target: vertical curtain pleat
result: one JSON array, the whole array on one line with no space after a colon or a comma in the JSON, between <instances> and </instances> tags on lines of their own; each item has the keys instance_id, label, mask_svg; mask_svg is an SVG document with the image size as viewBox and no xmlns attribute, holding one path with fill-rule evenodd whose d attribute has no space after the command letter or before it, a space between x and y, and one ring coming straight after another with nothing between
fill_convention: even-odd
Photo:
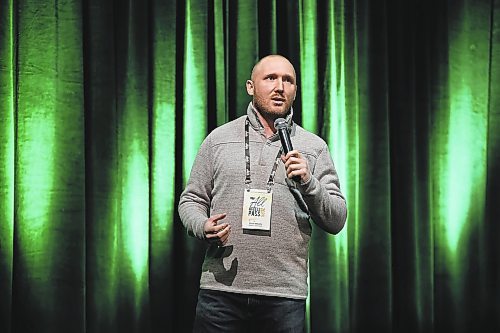
<instances>
[{"instance_id":1,"label":"vertical curtain pleat","mask_svg":"<svg viewBox=\"0 0 500 333\"><path fill-rule=\"evenodd\" d=\"M350 142L350 133L354 136L357 116L356 111L346 103L346 96L353 92L354 86L346 84L346 77L355 74L354 67L345 66L345 55L352 56L352 44L349 45L350 36L347 26L349 12L340 1L330 1L314 8L314 15L308 24L315 26L317 20L328 29L318 32L317 56L315 50L311 50L311 45L304 44L305 57L302 63L310 67L303 72L305 89L310 91L302 91L303 125L323 136L329 145L336 169L342 182L341 188L349 203L353 193L345 181L351 176L355 176L355 168L350 169L347 165L356 165L355 154L349 154L346 148L351 146L352 152L356 151L356 142ZM349 315L349 287L348 232L343 232L334 237L318 231L313 234L310 269L311 273L310 283L311 297L311 332L325 332L350 331ZM356 222L355 215L350 213L348 229ZM348 211L355 210L356 204L349 204ZM320 63L319 70L312 72ZM326 48L318 47L327 44ZM321 111L317 104L322 105ZM312 42L317 39L314 35Z\"/></svg>"},{"instance_id":2,"label":"vertical curtain pleat","mask_svg":"<svg viewBox=\"0 0 500 333\"><path fill-rule=\"evenodd\" d=\"M490 59L488 95L488 114L487 163L486 198L486 216L484 226L484 240L486 247L485 251L484 272L486 279L484 288L487 290L485 302L484 322L491 323L493 327L500 328L500 300L500 255L500 243L497 236L500 232L499 220L500 212L499 197L500 199L500 0L495 0L491 2L491 13L489 22L490 26Z\"/></svg>"},{"instance_id":3,"label":"vertical curtain pleat","mask_svg":"<svg viewBox=\"0 0 500 333\"><path fill-rule=\"evenodd\" d=\"M409 330L428 331L432 328L433 291L432 286L432 235L429 220L429 210L425 203L429 200L427 184L428 174L428 144L427 136L430 109L427 104L420 101L427 101L426 87L430 81L428 72L415 69L429 67L428 47L423 42L428 36L428 29L423 18L429 13L423 4L415 4L408 6L394 0L388 7L388 12L391 19L388 26L389 74L391 177L391 192L400 194L391 197L391 224L393 248L392 270L393 282L393 326L395 331L405 331ZM408 261L408 257L415 258Z\"/></svg>"},{"instance_id":4,"label":"vertical curtain pleat","mask_svg":"<svg viewBox=\"0 0 500 333\"><path fill-rule=\"evenodd\" d=\"M229 113L231 120L246 113L246 107L248 104L248 96L245 87L246 80L250 78L250 73L254 64L258 59L258 49L259 51L258 35L257 2L253 1L237 0L235 1L228 1L228 18L231 24L228 32L229 36L229 85L235 88L228 91L229 107ZM241 87L239 90L235 87Z\"/></svg>"},{"instance_id":5,"label":"vertical curtain pleat","mask_svg":"<svg viewBox=\"0 0 500 333\"><path fill-rule=\"evenodd\" d=\"M215 97L214 107L216 115L216 125L218 126L227 122L229 118L228 106L226 102L226 98L228 90L227 79L227 70L226 61L229 51L226 46L227 42L226 26L227 22L226 12L222 1L213 0L213 10L211 10L213 23L209 22L209 26L213 25L213 54L213 64L209 64L209 73L212 68L214 77L213 78L215 89L210 92L208 97Z\"/></svg>"},{"instance_id":6,"label":"vertical curtain pleat","mask_svg":"<svg viewBox=\"0 0 500 333\"><path fill-rule=\"evenodd\" d=\"M199 0L187 0L181 13L184 18L184 48L182 56L183 61L182 68L183 81L182 88L182 105L181 109L182 115L182 164L183 170L181 187L183 188L189 177L191 167L200 145L207 134L208 72L207 61L208 57L207 40L208 9L209 5L207 1ZM187 301L184 306L177 310L175 319L176 327L191 327L193 316L185 313L195 307L198 289L196 288L199 281L204 244L187 235L184 230L178 229L182 246L182 250L178 252L178 262L185 261L178 266L178 297L186 297ZM187 263L193 263L193 266Z\"/></svg>"},{"instance_id":7,"label":"vertical curtain pleat","mask_svg":"<svg viewBox=\"0 0 500 333\"><path fill-rule=\"evenodd\" d=\"M151 326L159 331L170 332L174 331L174 287L175 263L174 259L175 249L173 244L174 234L175 201L176 127L176 63L177 52L176 47L177 1L151 1L149 16L151 21L149 25L150 33L150 65L152 86L150 90L152 106L150 124L150 139L151 167L150 180L151 186L150 245L149 284L151 315Z\"/></svg>"},{"instance_id":8,"label":"vertical curtain pleat","mask_svg":"<svg viewBox=\"0 0 500 333\"><path fill-rule=\"evenodd\" d=\"M486 294L483 245L485 221L485 204L488 95L490 47L491 12L490 1L485 1L480 5L462 1L446 7L447 20L445 21L447 61L439 63L439 70L443 75L438 94L439 106L434 113L436 118L431 130L433 136L431 149L433 153L430 157L433 174L433 196L432 219L435 236L435 299L436 328L451 329L455 331L468 331L478 327L477 318L483 317L479 309L470 307L471 301L482 305Z\"/></svg>"},{"instance_id":9,"label":"vertical curtain pleat","mask_svg":"<svg viewBox=\"0 0 500 333\"><path fill-rule=\"evenodd\" d=\"M357 2L357 43L359 102L359 206L355 208L359 213L359 223L351 228L356 234L353 252L352 273L353 281L351 299L352 305L351 324L354 331L362 331L376 327L386 329L391 321L392 308L391 253L391 234L390 223L391 219L390 164L390 135L388 105L388 85L387 12L386 3ZM362 304L372 304L368 307Z\"/></svg>"},{"instance_id":10,"label":"vertical curtain pleat","mask_svg":"<svg viewBox=\"0 0 500 333\"><path fill-rule=\"evenodd\" d=\"M120 218L118 205L121 194L118 186L120 178L118 166L118 147L117 130L118 126L117 105L117 70L115 65L117 50L116 42L117 29L115 9L112 2L104 2L96 0L88 0L84 3L85 67L86 148L86 162L86 217L87 222L86 245L87 252L86 269L86 314L87 332L119 332L117 325L120 321L119 281L121 276L119 272L121 256L119 241Z\"/></svg>"},{"instance_id":11,"label":"vertical curtain pleat","mask_svg":"<svg viewBox=\"0 0 500 333\"><path fill-rule=\"evenodd\" d=\"M301 75L298 84L298 92L301 97L301 101L302 123L304 128L317 134L318 122L317 116L318 112L318 70L317 57L318 41L317 31L318 9L316 5L316 1L304 0L299 2L300 42L300 63L295 65L297 71L300 70ZM331 31L331 29L327 29L327 33ZM323 32L323 36L328 35Z\"/></svg>"},{"instance_id":12,"label":"vertical curtain pleat","mask_svg":"<svg viewBox=\"0 0 500 333\"><path fill-rule=\"evenodd\" d=\"M120 324L116 325L122 330L146 331L149 326L149 270L149 223L150 197L149 122L149 66L148 1L130 1L115 6L120 14L115 22L117 39L115 61L117 66L116 99L118 165L117 167L120 177L117 182L120 200L118 204L119 215L118 240L121 256L119 271Z\"/></svg>"},{"instance_id":13,"label":"vertical curtain pleat","mask_svg":"<svg viewBox=\"0 0 500 333\"><path fill-rule=\"evenodd\" d=\"M58 330L78 332L84 331L85 289L85 211L85 159L81 16L82 4L78 1L57 2L51 1L41 4L31 1L18 1L17 6L17 111L15 157L14 253L12 295L13 331L29 331L48 332Z\"/></svg>"},{"instance_id":14,"label":"vertical curtain pleat","mask_svg":"<svg viewBox=\"0 0 500 333\"><path fill-rule=\"evenodd\" d=\"M0 6L0 49L0 282L0 331L10 332L11 322L13 251L14 223L14 184L15 130L15 42L14 1L1 1Z\"/></svg>"}]
</instances>

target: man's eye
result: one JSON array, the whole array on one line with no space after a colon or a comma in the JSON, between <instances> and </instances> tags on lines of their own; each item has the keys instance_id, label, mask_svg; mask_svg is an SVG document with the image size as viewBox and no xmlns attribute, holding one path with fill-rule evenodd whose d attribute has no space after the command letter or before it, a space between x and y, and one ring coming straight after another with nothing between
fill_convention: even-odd
<instances>
[{"instance_id":1,"label":"man's eye","mask_svg":"<svg viewBox=\"0 0 500 333\"><path fill-rule=\"evenodd\" d=\"M267 79L273 81L271 80L275 80L275 78L273 77L267 77Z\"/></svg>"}]
</instances>

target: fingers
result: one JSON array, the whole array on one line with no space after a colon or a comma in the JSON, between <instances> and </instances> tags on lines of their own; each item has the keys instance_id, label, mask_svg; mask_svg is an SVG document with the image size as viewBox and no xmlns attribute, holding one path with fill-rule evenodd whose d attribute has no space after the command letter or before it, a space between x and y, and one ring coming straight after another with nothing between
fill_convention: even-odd
<instances>
[{"instance_id":1,"label":"fingers","mask_svg":"<svg viewBox=\"0 0 500 333\"><path fill-rule=\"evenodd\" d=\"M284 156L282 156L282 160L284 164L288 178L298 181L306 182L309 178L309 170L307 160L303 158L301 154L297 150L293 150ZM298 180L296 180L296 177L299 177Z\"/></svg>"},{"instance_id":2,"label":"fingers","mask_svg":"<svg viewBox=\"0 0 500 333\"><path fill-rule=\"evenodd\" d=\"M207 240L211 243L215 243L219 245L223 245L227 243L227 241L231 228L230 224L226 223L222 223L218 224L218 220L219 221L223 219L227 216L227 213L217 214L212 216L206 221L204 226L205 236Z\"/></svg>"},{"instance_id":3,"label":"fingers","mask_svg":"<svg viewBox=\"0 0 500 333\"><path fill-rule=\"evenodd\" d=\"M307 175L307 169L302 167L297 167L296 169L293 165L286 170L287 172L287 176L288 178L292 178L295 176L299 176L301 179L302 177Z\"/></svg>"},{"instance_id":4,"label":"fingers","mask_svg":"<svg viewBox=\"0 0 500 333\"><path fill-rule=\"evenodd\" d=\"M289 151L285 156L284 154L284 159L287 160L291 157L293 156L299 158L301 157L301 155L298 150L291 150L293 151Z\"/></svg>"},{"instance_id":5,"label":"fingers","mask_svg":"<svg viewBox=\"0 0 500 333\"><path fill-rule=\"evenodd\" d=\"M206 237L209 238L217 238L219 239L224 236L229 234L231 227L229 224L225 224L223 225L217 226L217 230L214 231L209 233L206 233Z\"/></svg>"},{"instance_id":6,"label":"fingers","mask_svg":"<svg viewBox=\"0 0 500 333\"><path fill-rule=\"evenodd\" d=\"M224 229L221 231L222 235L220 236L219 240L223 246L224 245L227 243L231 229L229 224L228 227Z\"/></svg>"},{"instance_id":7,"label":"fingers","mask_svg":"<svg viewBox=\"0 0 500 333\"><path fill-rule=\"evenodd\" d=\"M221 231L229 225L228 223L222 223L222 224L211 226L206 229L208 229L206 233L208 234L208 233L212 234L216 234Z\"/></svg>"},{"instance_id":8,"label":"fingers","mask_svg":"<svg viewBox=\"0 0 500 333\"><path fill-rule=\"evenodd\" d=\"M219 231L220 227L219 229L215 228L219 226L223 226L228 225L224 223L219 225L218 226L218 221L219 221L226 217L227 213L223 213L221 214L217 214L212 216L205 222L204 229L205 233L211 233Z\"/></svg>"},{"instance_id":9,"label":"fingers","mask_svg":"<svg viewBox=\"0 0 500 333\"><path fill-rule=\"evenodd\" d=\"M211 243L215 243L219 245L224 245L227 243L229 235L231 230L231 226L230 225L226 225L223 229L219 231L214 233L206 234L206 236L207 240Z\"/></svg>"},{"instance_id":10,"label":"fingers","mask_svg":"<svg viewBox=\"0 0 500 333\"><path fill-rule=\"evenodd\" d=\"M302 169L307 169L307 162L304 160L294 160L296 159L294 158L291 159L295 159L291 161L290 158L285 164L285 168L290 171Z\"/></svg>"},{"instance_id":11,"label":"fingers","mask_svg":"<svg viewBox=\"0 0 500 333\"><path fill-rule=\"evenodd\" d=\"M294 150L287 153L287 154L281 157L283 162L284 162L286 169L291 164L304 164L307 162L306 161L299 152L298 150Z\"/></svg>"},{"instance_id":12,"label":"fingers","mask_svg":"<svg viewBox=\"0 0 500 333\"><path fill-rule=\"evenodd\" d=\"M210 220L211 218L213 222L216 222L226 217L227 215L227 213L223 213L219 214L216 214L210 217Z\"/></svg>"}]
</instances>

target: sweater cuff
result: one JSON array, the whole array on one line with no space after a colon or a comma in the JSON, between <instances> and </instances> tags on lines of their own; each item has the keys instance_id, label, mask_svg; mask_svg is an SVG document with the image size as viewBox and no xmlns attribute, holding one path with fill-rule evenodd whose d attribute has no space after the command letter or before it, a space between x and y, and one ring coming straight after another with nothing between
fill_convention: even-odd
<instances>
[{"instance_id":1,"label":"sweater cuff","mask_svg":"<svg viewBox=\"0 0 500 333\"><path fill-rule=\"evenodd\" d=\"M311 173L311 175L308 181L307 182L298 184L298 188L302 195L309 195L316 189L319 184L319 182Z\"/></svg>"},{"instance_id":2,"label":"sweater cuff","mask_svg":"<svg viewBox=\"0 0 500 333\"><path fill-rule=\"evenodd\" d=\"M206 238L206 236L204 230L204 225L206 221L206 218L203 217L192 226L192 229L190 233L189 234L201 240L205 240Z\"/></svg>"}]
</instances>

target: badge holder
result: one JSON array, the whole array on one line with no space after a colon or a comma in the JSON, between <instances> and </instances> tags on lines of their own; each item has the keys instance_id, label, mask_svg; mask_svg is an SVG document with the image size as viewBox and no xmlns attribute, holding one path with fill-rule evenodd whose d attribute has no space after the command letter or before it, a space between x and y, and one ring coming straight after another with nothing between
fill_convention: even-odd
<instances>
[{"instance_id":1,"label":"badge holder","mask_svg":"<svg viewBox=\"0 0 500 333\"><path fill-rule=\"evenodd\" d=\"M264 236L271 236L271 211L273 198L272 187L274 183L274 179L279 162L282 150L278 151L274 165L267 183L266 190L256 189L252 189L250 186L251 182L250 165L249 136L249 122L247 117L245 125L245 152L246 172L242 218L242 228L244 234L248 234Z\"/></svg>"}]
</instances>

